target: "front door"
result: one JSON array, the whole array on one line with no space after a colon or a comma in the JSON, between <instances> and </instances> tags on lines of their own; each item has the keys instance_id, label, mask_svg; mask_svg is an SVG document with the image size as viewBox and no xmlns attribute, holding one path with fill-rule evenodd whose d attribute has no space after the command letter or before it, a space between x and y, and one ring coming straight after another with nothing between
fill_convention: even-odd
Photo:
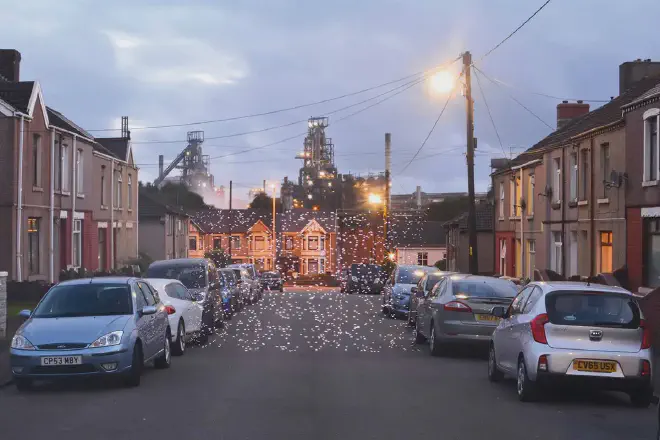
<instances>
[{"instance_id":1,"label":"front door","mask_svg":"<svg viewBox=\"0 0 660 440\"><path fill-rule=\"evenodd\" d=\"M106 234L107 228L98 228L98 266L99 270L103 271L107 271L107 238Z\"/></svg>"}]
</instances>

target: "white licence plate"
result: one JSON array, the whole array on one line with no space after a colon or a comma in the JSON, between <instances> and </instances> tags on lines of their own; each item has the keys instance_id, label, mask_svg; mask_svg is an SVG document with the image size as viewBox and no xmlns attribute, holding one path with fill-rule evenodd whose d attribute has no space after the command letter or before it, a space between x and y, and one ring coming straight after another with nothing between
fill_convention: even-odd
<instances>
[{"instance_id":1,"label":"white licence plate","mask_svg":"<svg viewBox=\"0 0 660 440\"><path fill-rule=\"evenodd\" d=\"M44 357L41 357L41 366L51 366L74 365L78 365L82 364L82 356L48 356Z\"/></svg>"}]
</instances>

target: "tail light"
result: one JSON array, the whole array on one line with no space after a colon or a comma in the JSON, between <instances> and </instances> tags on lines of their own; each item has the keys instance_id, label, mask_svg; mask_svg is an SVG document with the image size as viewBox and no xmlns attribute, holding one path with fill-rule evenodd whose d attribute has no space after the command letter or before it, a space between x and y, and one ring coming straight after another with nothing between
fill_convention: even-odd
<instances>
[{"instance_id":1,"label":"tail light","mask_svg":"<svg viewBox=\"0 0 660 440\"><path fill-rule=\"evenodd\" d=\"M542 344L547 344L547 340L544 325L549 322L548 314L542 314L535 317L530 323L532 334L535 341Z\"/></svg>"},{"instance_id":2,"label":"tail light","mask_svg":"<svg viewBox=\"0 0 660 440\"><path fill-rule=\"evenodd\" d=\"M165 306L165 310L167 311L168 315L171 315L176 313L176 311L174 307L170 305L166 305L168 306Z\"/></svg>"},{"instance_id":3,"label":"tail light","mask_svg":"<svg viewBox=\"0 0 660 440\"><path fill-rule=\"evenodd\" d=\"M645 377L649 377L651 374L650 363L648 360L644 360L642 361L641 376Z\"/></svg>"},{"instance_id":4,"label":"tail light","mask_svg":"<svg viewBox=\"0 0 660 440\"><path fill-rule=\"evenodd\" d=\"M542 355L539 357L538 366L538 371L547 372L548 370L548 364L547 355Z\"/></svg>"},{"instance_id":5,"label":"tail light","mask_svg":"<svg viewBox=\"0 0 660 440\"><path fill-rule=\"evenodd\" d=\"M650 349L651 347L651 331L650 327L643 318L640 322L640 328L641 328L643 332L642 336L641 349Z\"/></svg>"},{"instance_id":6,"label":"tail light","mask_svg":"<svg viewBox=\"0 0 660 440\"><path fill-rule=\"evenodd\" d=\"M452 301L444 305L444 310L448 311L463 312L472 312L472 309L467 305L461 302L457 301Z\"/></svg>"}]
</instances>

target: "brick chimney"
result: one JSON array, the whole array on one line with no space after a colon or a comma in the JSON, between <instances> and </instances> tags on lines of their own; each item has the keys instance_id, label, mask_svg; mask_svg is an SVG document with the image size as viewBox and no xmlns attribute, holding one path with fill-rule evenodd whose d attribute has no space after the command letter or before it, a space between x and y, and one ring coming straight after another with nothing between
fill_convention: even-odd
<instances>
[{"instance_id":1,"label":"brick chimney","mask_svg":"<svg viewBox=\"0 0 660 440\"><path fill-rule=\"evenodd\" d=\"M636 59L638 60L622 63L619 67L619 96L627 90L635 83L646 77L660 75L660 62L655 62L650 59Z\"/></svg>"},{"instance_id":2,"label":"brick chimney","mask_svg":"<svg viewBox=\"0 0 660 440\"><path fill-rule=\"evenodd\" d=\"M11 49L0 49L0 77L11 82L20 82L20 68L21 54L17 50Z\"/></svg>"},{"instance_id":3,"label":"brick chimney","mask_svg":"<svg viewBox=\"0 0 660 440\"><path fill-rule=\"evenodd\" d=\"M581 99L574 103L570 103L565 100L563 102L557 105L557 129L562 128L565 124L569 122L573 119L579 117L588 113L590 108L589 104L585 104Z\"/></svg>"}]
</instances>

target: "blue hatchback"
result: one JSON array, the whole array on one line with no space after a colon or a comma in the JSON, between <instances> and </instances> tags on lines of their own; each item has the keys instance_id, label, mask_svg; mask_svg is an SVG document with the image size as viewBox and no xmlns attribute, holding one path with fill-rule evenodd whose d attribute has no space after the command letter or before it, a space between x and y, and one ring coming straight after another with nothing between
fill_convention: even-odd
<instances>
[{"instance_id":1,"label":"blue hatchback","mask_svg":"<svg viewBox=\"0 0 660 440\"><path fill-rule=\"evenodd\" d=\"M144 364L153 360L156 368L168 368L171 362L170 347L170 331L167 313L156 292L146 281L133 278L106 278L80 279L60 283L51 288L33 311L25 310L20 313L27 319L13 337L11 345L11 366L15 383L19 390L29 389L34 379L49 379L74 376L109 375L122 377L128 386L138 386Z\"/></svg>"}]
</instances>

